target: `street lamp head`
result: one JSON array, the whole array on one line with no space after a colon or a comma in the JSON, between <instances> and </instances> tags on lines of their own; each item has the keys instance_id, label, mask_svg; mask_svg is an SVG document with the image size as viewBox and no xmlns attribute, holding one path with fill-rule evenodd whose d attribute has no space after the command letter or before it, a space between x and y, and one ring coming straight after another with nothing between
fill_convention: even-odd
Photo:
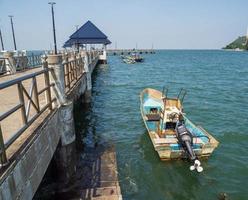
<instances>
[{"instance_id":1,"label":"street lamp head","mask_svg":"<svg viewBox=\"0 0 248 200\"><path fill-rule=\"evenodd\" d=\"M12 15L11 15L7 15L11 18L15 17Z\"/></svg>"},{"instance_id":2,"label":"street lamp head","mask_svg":"<svg viewBox=\"0 0 248 200\"><path fill-rule=\"evenodd\" d=\"M48 2L48 4L53 5L57 3L54 2Z\"/></svg>"}]
</instances>

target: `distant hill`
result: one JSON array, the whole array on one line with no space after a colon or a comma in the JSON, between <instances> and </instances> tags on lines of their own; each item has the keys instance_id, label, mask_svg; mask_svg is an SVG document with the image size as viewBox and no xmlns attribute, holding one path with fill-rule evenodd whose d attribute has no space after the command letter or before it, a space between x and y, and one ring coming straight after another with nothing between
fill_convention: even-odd
<instances>
[{"instance_id":1,"label":"distant hill","mask_svg":"<svg viewBox=\"0 0 248 200\"><path fill-rule=\"evenodd\" d=\"M237 49L237 48L239 49L248 50L248 46L245 45L246 41L246 36L241 36L240 38L239 36L236 40L229 44L225 47L222 49Z\"/></svg>"}]
</instances>

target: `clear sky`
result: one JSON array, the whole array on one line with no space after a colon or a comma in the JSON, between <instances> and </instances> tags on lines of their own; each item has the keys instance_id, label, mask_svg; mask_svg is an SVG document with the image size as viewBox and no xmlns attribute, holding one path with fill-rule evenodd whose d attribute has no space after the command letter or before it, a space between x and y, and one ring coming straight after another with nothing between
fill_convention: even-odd
<instances>
[{"instance_id":1,"label":"clear sky","mask_svg":"<svg viewBox=\"0 0 248 200\"><path fill-rule=\"evenodd\" d=\"M57 0L55 7L55 15L58 47L61 47L68 38L75 30L76 25L81 25L89 19L104 32L112 42L111 48L114 47L116 42L118 48L134 48L137 42L138 48L150 48L154 43L154 48L171 49L217 49L222 47L239 36L246 34L248 23L248 0L70 0ZM47 0L0 0L0 25L2 32L6 49L13 49L10 21L8 15L14 15L14 23L17 45L17 49L50 49L53 43L51 15L50 7Z\"/></svg>"}]
</instances>

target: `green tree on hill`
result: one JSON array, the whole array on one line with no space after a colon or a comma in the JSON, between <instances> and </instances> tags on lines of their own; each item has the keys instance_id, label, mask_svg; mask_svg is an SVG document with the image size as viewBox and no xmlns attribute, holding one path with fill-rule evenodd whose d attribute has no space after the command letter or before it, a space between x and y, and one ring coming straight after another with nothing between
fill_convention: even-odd
<instances>
[{"instance_id":1,"label":"green tree on hill","mask_svg":"<svg viewBox=\"0 0 248 200\"><path fill-rule=\"evenodd\" d=\"M238 49L248 50L248 45L246 36L241 36L240 38L239 36L236 40L229 44L225 47L222 49L233 49L240 48Z\"/></svg>"}]
</instances>

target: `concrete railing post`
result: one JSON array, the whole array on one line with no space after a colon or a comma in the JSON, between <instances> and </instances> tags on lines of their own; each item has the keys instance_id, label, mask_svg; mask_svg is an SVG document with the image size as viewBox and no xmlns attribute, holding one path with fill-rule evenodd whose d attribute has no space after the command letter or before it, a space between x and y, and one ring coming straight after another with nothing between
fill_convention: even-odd
<instances>
[{"instance_id":1,"label":"concrete railing post","mask_svg":"<svg viewBox=\"0 0 248 200\"><path fill-rule=\"evenodd\" d=\"M77 58L77 72L80 77L82 71L82 67L81 62L82 64L81 60L82 62L81 55L80 53L77 53L76 60Z\"/></svg>"},{"instance_id":2,"label":"concrete railing post","mask_svg":"<svg viewBox=\"0 0 248 200\"><path fill-rule=\"evenodd\" d=\"M62 55L60 54L56 55L48 55L47 62L48 62L48 66L51 70L51 76L50 78L51 82L55 84L54 92L54 96L56 96L59 101L60 105L66 103L65 85L64 74L64 67L62 63Z\"/></svg>"},{"instance_id":3,"label":"concrete railing post","mask_svg":"<svg viewBox=\"0 0 248 200\"><path fill-rule=\"evenodd\" d=\"M77 67L77 54L78 53L74 52L73 57L73 61L74 65L73 63L74 67L74 77L77 77L77 69L76 71Z\"/></svg>"},{"instance_id":4,"label":"concrete railing post","mask_svg":"<svg viewBox=\"0 0 248 200\"><path fill-rule=\"evenodd\" d=\"M21 54L15 57L14 58L15 62L15 66L16 70L23 70L27 68L28 68L28 60L27 56L22 53Z\"/></svg>"},{"instance_id":5,"label":"concrete railing post","mask_svg":"<svg viewBox=\"0 0 248 200\"><path fill-rule=\"evenodd\" d=\"M14 52L5 51L3 55L5 59L5 65L7 73L8 74L12 74L16 73L16 63L14 57Z\"/></svg>"},{"instance_id":6,"label":"concrete railing post","mask_svg":"<svg viewBox=\"0 0 248 200\"><path fill-rule=\"evenodd\" d=\"M65 69L64 73L66 74L65 79L65 83L66 85L64 86L70 88L70 84L71 84L70 80L69 67L69 53L65 52L63 55L63 63L62 63L64 66L64 71Z\"/></svg>"},{"instance_id":7,"label":"concrete railing post","mask_svg":"<svg viewBox=\"0 0 248 200\"><path fill-rule=\"evenodd\" d=\"M89 103L91 100L91 92L92 88L91 73L90 65L89 60L90 55L86 53L85 57L84 58L84 67L86 75L86 89L85 93L84 98L85 103Z\"/></svg>"},{"instance_id":8,"label":"concrete railing post","mask_svg":"<svg viewBox=\"0 0 248 200\"><path fill-rule=\"evenodd\" d=\"M92 62L91 57L91 52L87 52L88 59L88 63L91 63Z\"/></svg>"}]
</instances>

